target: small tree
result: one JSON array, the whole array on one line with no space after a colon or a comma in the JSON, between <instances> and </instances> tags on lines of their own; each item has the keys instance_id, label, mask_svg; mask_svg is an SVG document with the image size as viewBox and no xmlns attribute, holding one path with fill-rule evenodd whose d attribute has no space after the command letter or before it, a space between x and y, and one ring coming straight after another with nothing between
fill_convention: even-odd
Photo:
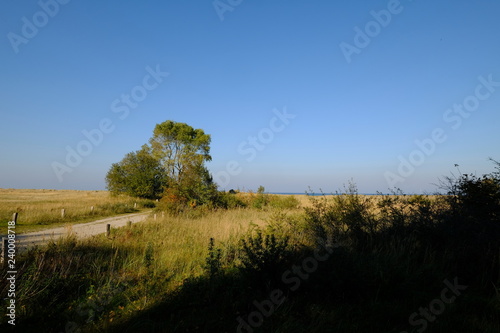
<instances>
[{"instance_id":1,"label":"small tree","mask_svg":"<svg viewBox=\"0 0 500 333\"><path fill-rule=\"evenodd\" d=\"M255 198L252 203L253 207L260 209L261 209L268 204L269 200L268 196L265 194L265 190L264 186L260 185L258 188L256 197Z\"/></svg>"},{"instance_id":2,"label":"small tree","mask_svg":"<svg viewBox=\"0 0 500 333\"><path fill-rule=\"evenodd\" d=\"M160 197L167 183L165 171L159 161L151 155L149 148L144 145L141 150L129 153L119 162L112 165L106 176L107 189L114 194L127 194L131 196L150 199L155 199Z\"/></svg>"}]
</instances>

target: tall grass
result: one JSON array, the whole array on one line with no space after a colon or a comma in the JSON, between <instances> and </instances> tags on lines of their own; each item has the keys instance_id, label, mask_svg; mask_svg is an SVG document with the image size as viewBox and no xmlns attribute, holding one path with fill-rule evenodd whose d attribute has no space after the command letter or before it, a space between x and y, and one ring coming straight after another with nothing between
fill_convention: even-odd
<instances>
[{"instance_id":1,"label":"tall grass","mask_svg":"<svg viewBox=\"0 0 500 333\"><path fill-rule=\"evenodd\" d=\"M108 327L115 318L125 317L148 308L164 299L165 295L178 289L185 280L203 276L206 272L206 259L209 254L208 246L211 238L215 239L214 245L221 249L221 259L227 268L237 257L237 245L241 236L249 231L266 225L271 212L260 210L235 209L231 210L220 210L195 218L189 215L168 216L134 225L130 228L113 229L110 240L100 235L87 240L78 241L71 235L45 248L31 250L22 261L18 277L18 302L23 305L22 310L18 312L19 322L24 323L24 331L29 332L34 321L41 320L41 316L54 319L54 331L63 330L66 323L76 323L83 329L91 331ZM1 280L0 289L4 294L6 285ZM5 324L5 315L1 320Z\"/></svg>"},{"instance_id":2,"label":"tall grass","mask_svg":"<svg viewBox=\"0 0 500 333\"><path fill-rule=\"evenodd\" d=\"M457 281L468 288L433 319L427 319L425 332L500 332L500 214L500 181L496 179L461 179L457 192L444 196L360 196L354 187L339 195L311 199L305 210L297 206L298 198L268 196L264 193L237 195L228 199L236 208L208 210L202 207L112 231L110 239L100 235L81 242L70 236L58 244L29 252L19 265L19 327L24 332L39 332L39 323L43 321L47 332L60 332L70 327L86 332L233 332L239 327L242 332L414 332L424 330L410 321L411 316L441 297L445 280ZM284 301L275 307L269 301L279 289ZM243 329L242 321L250 322L260 314L262 319ZM0 291L5 294L7 284L1 280ZM0 327L6 326L3 315ZM319 252L326 258L317 260ZM480 200L486 192L488 200Z\"/></svg>"}]
</instances>

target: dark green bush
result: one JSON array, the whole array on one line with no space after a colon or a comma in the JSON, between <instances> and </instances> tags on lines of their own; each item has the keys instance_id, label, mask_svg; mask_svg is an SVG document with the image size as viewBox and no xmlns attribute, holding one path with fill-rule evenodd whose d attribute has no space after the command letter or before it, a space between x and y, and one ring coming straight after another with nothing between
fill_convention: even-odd
<instances>
[{"instance_id":1,"label":"dark green bush","mask_svg":"<svg viewBox=\"0 0 500 333\"><path fill-rule=\"evenodd\" d=\"M215 242L213 238L210 238L209 244L208 251L209 252L207 257L205 260L206 263L204 267L210 278L213 278L219 274L220 274L222 268L221 259L222 254L221 253L221 249L215 247Z\"/></svg>"},{"instance_id":2,"label":"dark green bush","mask_svg":"<svg viewBox=\"0 0 500 333\"><path fill-rule=\"evenodd\" d=\"M273 234L264 234L259 230L254 234L249 236L245 239L241 240L240 244L241 256L240 254L241 265L240 267L243 273L256 285L260 287L280 284L281 276L287 267L291 265L292 253L289 243L289 238L285 236L279 237Z\"/></svg>"},{"instance_id":3,"label":"dark green bush","mask_svg":"<svg viewBox=\"0 0 500 333\"><path fill-rule=\"evenodd\" d=\"M226 209L232 209L242 207L246 207L246 203L240 199L234 191L233 192L235 193L227 192L219 192L217 197L217 201L215 203L216 206L219 207Z\"/></svg>"},{"instance_id":4,"label":"dark green bush","mask_svg":"<svg viewBox=\"0 0 500 333\"><path fill-rule=\"evenodd\" d=\"M154 201L150 200L144 200L142 201L141 202L141 206L145 208L154 208L156 207L156 203Z\"/></svg>"}]
</instances>

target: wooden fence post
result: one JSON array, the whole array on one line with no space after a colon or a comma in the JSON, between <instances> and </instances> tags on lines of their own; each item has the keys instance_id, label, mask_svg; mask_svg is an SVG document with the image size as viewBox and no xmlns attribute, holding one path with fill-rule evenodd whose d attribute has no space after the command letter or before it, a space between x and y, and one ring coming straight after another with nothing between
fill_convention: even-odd
<instances>
[{"instance_id":1,"label":"wooden fence post","mask_svg":"<svg viewBox=\"0 0 500 333\"><path fill-rule=\"evenodd\" d=\"M94 211L94 206L92 206L90 208L92 214Z\"/></svg>"},{"instance_id":2,"label":"wooden fence post","mask_svg":"<svg viewBox=\"0 0 500 333\"><path fill-rule=\"evenodd\" d=\"M110 237L110 232L111 226L112 225L108 224L106 226L106 237L110 238L108 237Z\"/></svg>"},{"instance_id":3,"label":"wooden fence post","mask_svg":"<svg viewBox=\"0 0 500 333\"><path fill-rule=\"evenodd\" d=\"M64 218L65 216L65 209L63 209L65 208L61 209L61 217Z\"/></svg>"},{"instance_id":4,"label":"wooden fence post","mask_svg":"<svg viewBox=\"0 0 500 333\"><path fill-rule=\"evenodd\" d=\"M135 201L134 205L134 209L138 208L137 207L137 203Z\"/></svg>"}]
</instances>

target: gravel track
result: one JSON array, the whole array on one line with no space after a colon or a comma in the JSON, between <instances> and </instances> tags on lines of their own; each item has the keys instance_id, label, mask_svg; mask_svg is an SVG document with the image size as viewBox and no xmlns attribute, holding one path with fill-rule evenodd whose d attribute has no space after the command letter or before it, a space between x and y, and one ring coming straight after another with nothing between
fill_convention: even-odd
<instances>
[{"instance_id":1,"label":"gravel track","mask_svg":"<svg viewBox=\"0 0 500 333\"><path fill-rule=\"evenodd\" d=\"M88 237L106 232L106 225L110 224L112 228L125 227L128 221L135 223L143 221L150 215L151 211L144 212L111 217L110 217L86 223L75 224L67 226L48 229L40 231L16 235L16 245L17 253L22 252L31 247L38 245L44 245L53 240L54 241L71 233L75 234L79 239L88 238Z\"/></svg>"}]
</instances>

